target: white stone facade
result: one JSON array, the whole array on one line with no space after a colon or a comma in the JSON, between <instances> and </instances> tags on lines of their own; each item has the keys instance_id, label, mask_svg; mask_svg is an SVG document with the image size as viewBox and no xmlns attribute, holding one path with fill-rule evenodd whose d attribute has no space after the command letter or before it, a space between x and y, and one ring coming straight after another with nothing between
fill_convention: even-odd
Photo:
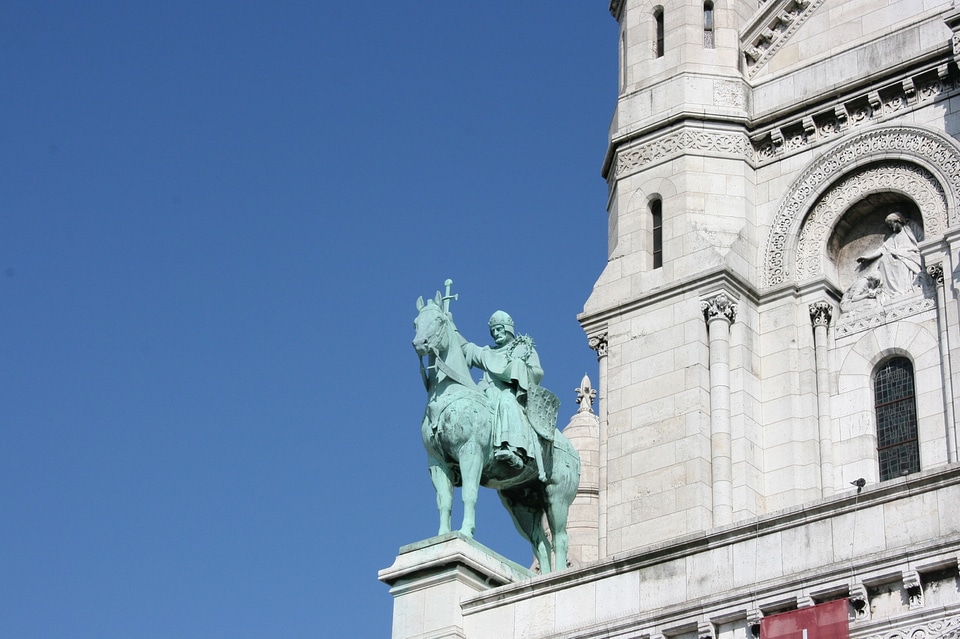
<instances>
[{"instance_id":1,"label":"white stone facade","mask_svg":"<svg viewBox=\"0 0 960 639\"><path fill-rule=\"evenodd\" d=\"M491 588L463 598L456 634L396 627L394 637L581 637L754 639L761 616L849 596L852 637L875 639L960 638L960 471L957 428L960 355L960 13L950 0L615 0L610 8L620 25L620 89L602 172L609 183L608 261L579 319L599 359L599 400L595 422L582 421L575 430L589 483L575 503L577 560L568 571ZM877 400L878 371L893 360L912 366L919 466L889 480L882 476ZM909 293L896 293L869 261L897 232L923 263ZM910 233L883 220L893 210L901 212ZM421 579L413 568L389 583Z\"/></svg>"}]
</instances>

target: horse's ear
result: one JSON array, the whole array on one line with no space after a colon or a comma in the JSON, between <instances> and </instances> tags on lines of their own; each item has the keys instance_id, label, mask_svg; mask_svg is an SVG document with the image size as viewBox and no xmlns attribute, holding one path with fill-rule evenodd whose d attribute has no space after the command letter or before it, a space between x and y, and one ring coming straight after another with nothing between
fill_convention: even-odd
<instances>
[{"instance_id":1,"label":"horse's ear","mask_svg":"<svg viewBox=\"0 0 960 639\"><path fill-rule=\"evenodd\" d=\"M424 306L423 296L419 296L416 305L418 312L422 310Z\"/></svg>"},{"instance_id":2,"label":"horse's ear","mask_svg":"<svg viewBox=\"0 0 960 639\"><path fill-rule=\"evenodd\" d=\"M435 301L436 305L442 307L442 299L441 292L437 291L434 302Z\"/></svg>"}]
</instances>

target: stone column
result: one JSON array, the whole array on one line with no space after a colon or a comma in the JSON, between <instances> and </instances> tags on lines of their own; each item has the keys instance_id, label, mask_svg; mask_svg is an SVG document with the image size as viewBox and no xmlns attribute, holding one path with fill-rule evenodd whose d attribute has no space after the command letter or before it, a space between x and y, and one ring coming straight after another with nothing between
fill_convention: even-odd
<instances>
[{"instance_id":1,"label":"stone column","mask_svg":"<svg viewBox=\"0 0 960 639\"><path fill-rule=\"evenodd\" d=\"M827 340L827 332L832 316L833 308L828 302L817 302L809 305L810 316L814 329L817 394L821 492L822 498L834 495L834 476L832 442L832 422L829 408L830 402Z\"/></svg>"},{"instance_id":2,"label":"stone column","mask_svg":"<svg viewBox=\"0 0 960 639\"><path fill-rule=\"evenodd\" d=\"M588 337L589 347L597 352L599 372L598 395L599 441L599 467L598 478L599 486L598 505L599 509L598 518L598 553L601 560L607 556L607 466L608 462L607 451L608 424L606 399L608 383L607 370L607 354L608 348L607 333L605 332Z\"/></svg>"},{"instance_id":3,"label":"stone column","mask_svg":"<svg viewBox=\"0 0 960 639\"><path fill-rule=\"evenodd\" d=\"M943 390L944 414L947 444L948 463L957 462L957 443L956 428L950 359L949 335L946 313L946 294L944 284L944 270L941 262L927 267L927 272L936 284L937 319L939 335L939 344L941 359L941 370Z\"/></svg>"},{"instance_id":4,"label":"stone column","mask_svg":"<svg viewBox=\"0 0 960 639\"><path fill-rule=\"evenodd\" d=\"M711 422L712 513L714 526L720 526L733 522L732 490L732 463L730 379L729 358L730 326L735 321L737 306L726 293L721 292L701 302L701 309L708 326L709 342L709 359Z\"/></svg>"}]
</instances>

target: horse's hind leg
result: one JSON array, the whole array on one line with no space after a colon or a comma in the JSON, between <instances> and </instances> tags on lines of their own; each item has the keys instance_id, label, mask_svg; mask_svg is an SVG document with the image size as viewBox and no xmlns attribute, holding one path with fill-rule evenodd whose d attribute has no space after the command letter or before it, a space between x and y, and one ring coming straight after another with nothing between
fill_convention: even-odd
<instances>
[{"instance_id":1,"label":"horse's hind leg","mask_svg":"<svg viewBox=\"0 0 960 639\"><path fill-rule=\"evenodd\" d=\"M450 469L439 460L431 457L428 460L428 467L431 479L435 489L440 520L440 524L438 534L444 534L451 531L451 525L454 485Z\"/></svg>"},{"instance_id":2,"label":"horse's hind leg","mask_svg":"<svg viewBox=\"0 0 960 639\"><path fill-rule=\"evenodd\" d=\"M564 570L567 566L567 560L569 540L566 527L568 517L569 503L553 503L553 499L551 496L547 509L547 518L552 535L554 554L555 555L554 564L556 570Z\"/></svg>"},{"instance_id":3,"label":"horse's hind leg","mask_svg":"<svg viewBox=\"0 0 960 639\"><path fill-rule=\"evenodd\" d=\"M519 533L530 543L535 558L538 562L542 574L549 574L551 566L550 561L551 550L549 541L544 533L541 510L524 504L521 496L508 489L499 492L501 500L509 513L514 524Z\"/></svg>"}]
</instances>

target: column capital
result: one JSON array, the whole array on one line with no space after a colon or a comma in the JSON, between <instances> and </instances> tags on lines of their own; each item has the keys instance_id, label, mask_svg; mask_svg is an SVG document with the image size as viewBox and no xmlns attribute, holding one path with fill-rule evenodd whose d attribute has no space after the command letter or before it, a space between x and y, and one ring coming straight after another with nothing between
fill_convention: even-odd
<instances>
[{"instance_id":1,"label":"column capital","mask_svg":"<svg viewBox=\"0 0 960 639\"><path fill-rule=\"evenodd\" d=\"M812 303L809 306L809 310L811 321L814 326L829 326L832 318L833 309L832 305L824 301Z\"/></svg>"},{"instance_id":2,"label":"column capital","mask_svg":"<svg viewBox=\"0 0 960 639\"><path fill-rule=\"evenodd\" d=\"M731 324L734 322L737 314L737 304L724 292L720 292L707 298L702 299L700 305L704 318L709 323L712 319L724 318Z\"/></svg>"},{"instance_id":3,"label":"column capital","mask_svg":"<svg viewBox=\"0 0 960 639\"><path fill-rule=\"evenodd\" d=\"M588 336L588 347L597 352L598 361L599 360L606 357L608 349L608 335L606 331L595 335Z\"/></svg>"},{"instance_id":4,"label":"column capital","mask_svg":"<svg viewBox=\"0 0 960 639\"><path fill-rule=\"evenodd\" d=\"M944 270L942 262L938 262L927 266L926 271L928 274L934 281L938 287L942 286L944 283Z\"/></svg>"}]
</instances>

